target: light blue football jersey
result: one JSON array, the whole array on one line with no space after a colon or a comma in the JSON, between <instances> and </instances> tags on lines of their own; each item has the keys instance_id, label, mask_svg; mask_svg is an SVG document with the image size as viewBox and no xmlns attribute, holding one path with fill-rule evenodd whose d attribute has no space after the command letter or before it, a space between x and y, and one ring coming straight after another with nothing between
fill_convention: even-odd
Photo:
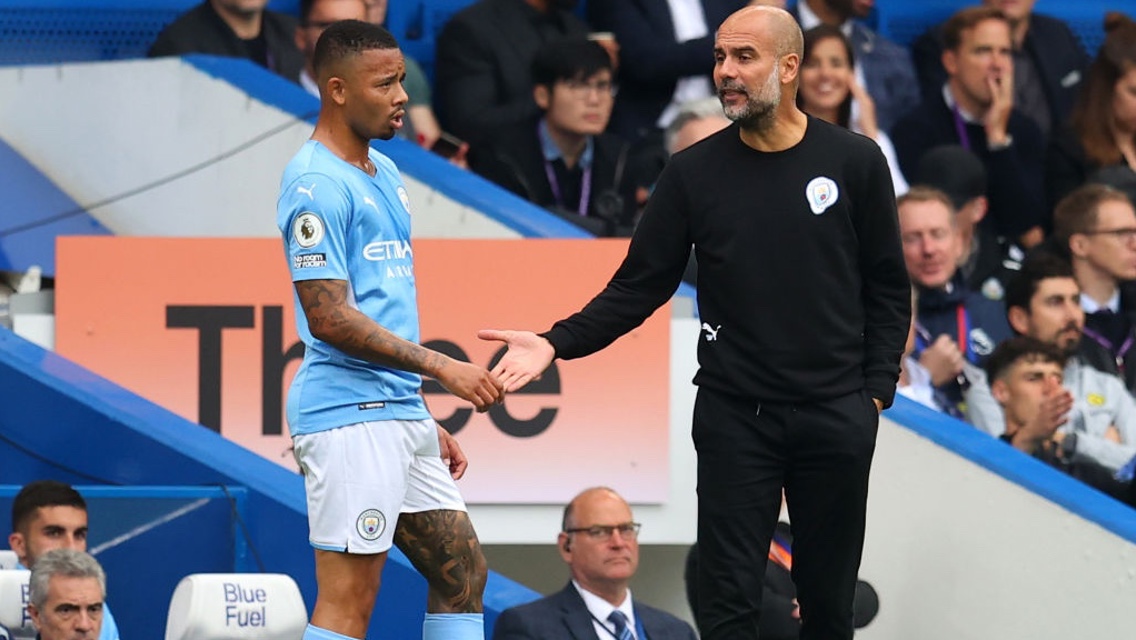
<instances>
[{"instance_id":1,"label":"light blue football jersey","mask_svg":"<svg viewBox=\"0 0 1136 640\"><path fill-rule=\"evenodd\" d=\"M344 280L349 283L349 304L388 330L409 341L419 343L420 336L410 232L410 211L407 193L394 162L372 148L368 154L377 170L374 177L341 159L317 141L308 141L286 167L282 180L277 219L293 281L320 279ZM346 354L312 336L297 295L293 292L298 332L306 348L304 358L291 385L286 405L291 435L316 432L365 421L429 419L420 391L421 377L417 374L385 367Z\"/></svg>"}]
</instances>

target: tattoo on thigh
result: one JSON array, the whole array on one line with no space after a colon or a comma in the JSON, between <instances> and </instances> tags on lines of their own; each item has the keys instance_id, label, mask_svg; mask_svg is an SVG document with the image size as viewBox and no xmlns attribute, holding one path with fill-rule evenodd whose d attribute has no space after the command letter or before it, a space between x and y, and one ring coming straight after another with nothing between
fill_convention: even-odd
<instances>
[{"instance_id":1,"label":"tattoo on thigh","mask_svg":"<svg viewBox=\"0 0 1136 640\"><path fill-rule=\"evenodd\" d=\"M395 531L395 544L410 560L415 567L427 580L430 587L429 611L436 612L468 613L481 611L486 568L480 547L467 513L448 509L400 515Z\"/></svg>"}]
</instances>

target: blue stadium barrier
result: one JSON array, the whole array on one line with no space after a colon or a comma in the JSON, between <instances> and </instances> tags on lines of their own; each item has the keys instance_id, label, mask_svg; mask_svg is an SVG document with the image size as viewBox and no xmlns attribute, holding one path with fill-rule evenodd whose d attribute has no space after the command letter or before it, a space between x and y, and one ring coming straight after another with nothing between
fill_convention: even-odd
<instances>
[{"instance_id":1,"label":"blue stadium barrier","mask_svg":"<svg viewBox=\"0 0 1136 640\"><path fill-rule=\"evenodd\" d=\"M247 513L248 491L242 487L151 487L75 486L87 501L90 527L87 550L97 557L107 571L111 608L124 637L153 637L162 629L153 622L164 624L164 609L177 584L186 574L204 572L258 572L256 557L244 534ZM0 485L0 513L11 513L12 502L21 485ZM141 564L146 568L141 572L134 568ZM161 562L141 560L161 558Z\"/></svg>"},{"instance_id":2,"label":"blue stadium barrier","mask_svg":"<svg viewBox=\"0 0 1136 640\"><path fill-rule=\"evenodd\" d=\"M886 411L885 416L915 433L962 457L1009 480L1081 517L1102 527L1131 542L1136 543L1136 510L1043 463L1007 445L970 425L897 395L893 406Z\"/></svg>"},{"instance_id":3,"label":"blue stadium barrier","mask_svg":"<svg viewBox=\"0 0 1136 640\"><path fill-rule=\"evenodd\" d=\"M286 573L297 580L309 611L314 604L315 586L312 552L307 543L307 525L303 483L301 477L86 370L11 333L0 328L0 387L11 401L0 403L0 485L21 485L36 479L50 478L77 485L149 485L201 487L243 487L247 494L240 508L242 532L258 571ZM228 528L206 537L209 527L187 526L181 517L164 522L154 536L138 536L137 548L122 544L99 553L111 576L112 593L110 601L125 638L161 638L172 590L159 589L154 581L169 581L183 571L212 571L221 566L248 566ZM401 553L394 551L384 573L384 588L376 604L375 620L383 620L382 631L374 630L368 638L391 640L417 636L423 617L427 585ZM492 574L485 598L486 620L489 629L503 608L538 597L536 593L503 577ZM101 530L116 531L113 511L108 521L93 511L93 545L105 544ZM232 507L219 499L196 516L217 524ZM151 510L148 506L137 518L135 529ZM177 554L187 555L187 562L176 561Z\"/></svg>"},{"instance_id":4,"label":"blue stadium barrier","mask_svg":"<svg viewBox=\"0 0 1136 640\"><path fill-rule=\"evenodd\" d=\"M5 192L4 214L0 219L0 271L24 272L34 265L41 267L46 275L54 275L55 257L55 237L63 235L111 235L107 229L7 143L0 139L0 175L4 176Z\"/></svg>"}]
</instances>

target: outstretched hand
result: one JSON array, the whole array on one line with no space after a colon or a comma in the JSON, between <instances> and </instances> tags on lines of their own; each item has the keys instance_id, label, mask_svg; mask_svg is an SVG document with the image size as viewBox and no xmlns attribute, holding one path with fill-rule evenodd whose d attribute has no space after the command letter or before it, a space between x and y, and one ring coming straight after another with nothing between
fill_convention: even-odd
<instances>
[{"instance_id":1,"label":"outstretched hand","mask_svg":"<svg viewBox=\"0 0 1136 640\"><path fill-rule=\"evenodd\" d=\"M477 335L482 340L503 342L509 347L504 356L493 369L492 374L498 378L504 386L506 392L512 392L523 387L529 382L539 377L555 358L555 350L546 339L530 331L498 330L480 330Z\"/></svg>"}]
</instances>

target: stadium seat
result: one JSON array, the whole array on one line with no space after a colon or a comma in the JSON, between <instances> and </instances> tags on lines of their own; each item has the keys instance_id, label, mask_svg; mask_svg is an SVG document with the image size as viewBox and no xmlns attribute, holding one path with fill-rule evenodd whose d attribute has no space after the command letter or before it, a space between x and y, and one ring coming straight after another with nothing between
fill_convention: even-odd
<instances>
[{"instance_id":1,"label":"stadium seat","mask_svg":"<svg viewBox=\"0 0 1136 640\"><path fill-rule=\"evenodd\" d=\"M27 589L30 577L30 570L0 570L0 638L17 639L30 639L36 637L36 631L26 610L26 606L28 595Z\"/></svg>"},{"instance_id":2,"label":"stadium seat","mask_svg":"<svg viewBox=\"0 0 1136 640\"><path fill-rule=\"evenodd\" d=\"M9 570L17 568L18 560L17 554L13 551L9 550L0 550L0 570Z\"/></svg>"},{"instance_id":3,"label":"stadium seat","mask_svg":"<svg viewBox=\"0 0 1136 640\"><path fill-rule=\"evenodd\" d=\"M291 577L283 574L194 574L181 579L170 601L165 640L232 640L245 639L268 640L294 640L302 636L307 623L306 608L297 585Z\"/></svg>"}]
</instances>

